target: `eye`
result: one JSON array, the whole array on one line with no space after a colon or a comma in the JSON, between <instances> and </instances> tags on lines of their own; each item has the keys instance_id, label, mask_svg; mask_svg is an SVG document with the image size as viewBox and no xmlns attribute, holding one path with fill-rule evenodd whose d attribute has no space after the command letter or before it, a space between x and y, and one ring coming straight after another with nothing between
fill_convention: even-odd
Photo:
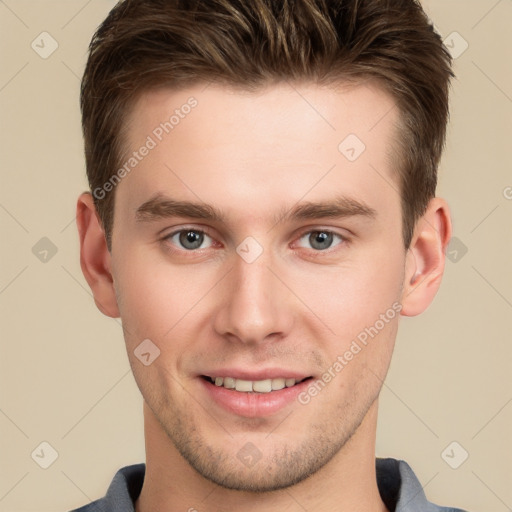
<instances>
[{"instance_id":1,"label":"eye","mask_svg":"<svg viewBox=\"0 0 512 512\"><path fill-rule=\"evenodd\" d=\"M322 251L330 248L332 246L334 238L337 238L341 241L338 243L345 241L344 237L338 234L328 230L315 230L305 233L300 239L301 242L304 239L306 239L306 243L309 243L311 247L317 251ZM307 247L300 242L299 243L300 247Z\"/></svg>"},{"instance_id":2,"label":"eye","mask_svg":"<svg viewBox=\"0 0 512 512\"><path fill-rule=\"evenodd\" d=\"M206 239L212 239L205 232L197 229L187 228L172 233L165 237L164 240L169 240L175 245L188 251L192 251L201 248L206 248L210 246L202 247L202 246Z\"/></svg>"}]
</instances>

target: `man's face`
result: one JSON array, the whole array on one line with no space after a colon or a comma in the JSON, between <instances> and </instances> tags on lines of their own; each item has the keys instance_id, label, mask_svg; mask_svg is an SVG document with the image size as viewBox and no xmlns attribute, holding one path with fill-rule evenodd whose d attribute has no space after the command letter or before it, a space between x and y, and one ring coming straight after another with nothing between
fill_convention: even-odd
<instances>
[{"instance_id":1,"label":"man's face","mask_svg":"<svg viewBox=\"0 0 512 512\"><path fill-rule=\"evenodd\" d=\"M142 97L131 113L127 141L131 153L144 145L150 148L116 188L112 257L112 272L130 360L136 380L149 408L177 450L201 475L225 487L249 490L270 490L299 482L329 462L357 430L376 400L388 367L398 325L405 256L401 233L401 214L398 177L388 156L398 114L391 99L379 89L368 85L336 90L310 85L293 86L285 84L252 92L236 92L216 86L152 92ZM155 207L155 198L212 206L219 217L196 216L185 208ZM251 386L263 390L284 385L280 378L306 381L264 393L232 390ZM342 208L336 216L329 208L302 208L325 202ZM160 125L174 113L173 126L167 134ZM210 377L224 377L221 387L211 382Z\"/></svg>"}]
</instances>

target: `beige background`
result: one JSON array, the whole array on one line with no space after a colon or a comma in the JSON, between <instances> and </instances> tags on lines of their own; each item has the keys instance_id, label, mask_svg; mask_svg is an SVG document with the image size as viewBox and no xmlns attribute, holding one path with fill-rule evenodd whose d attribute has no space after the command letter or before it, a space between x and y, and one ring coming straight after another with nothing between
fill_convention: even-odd
<instances>
[{"instance_id":1,"label":"beige background","mask_svg":"<svg viewBox=\"0 0 512 512\"><path fill-rule=\"evenodd\" d=\"M79 80L85 63L86 49L95 28L114 4L112 0L49 1L0 0L2 63L0 70L1 167L0 216L2 247L0 265L0 307L2 354L0 361L0 511L66 511L103 495L117 468L144 460L141 399L128 365L119 321L104 317L95 306L79 266L78 241L74 216L77 195L86 188L78 102ZM475 511L502 512L512 509L512 327L512 187L510 152L512 143L511 0L430 0L423 2L441 35L460 53L464 39L470 45L456 60L447 150L442 161L439 194L451 202L455 236L461 241L450 249L455 261L448 261L443 285L432 306L420 317L403 319L394 358L382 395L376 454L405 459L414 468L430 500ZM30 47L33 40L45 30L58 42L58 49L45 60ZM58 459L47 469L42 469L30 455L45 440L58 452ZM43 236L51 240L58 252L42 263L31 250ZM458 443L449 461L460 461L464 448L470 456L458 469L451 469L440 454L453 441Z\"/></svg>"}]
</instances>

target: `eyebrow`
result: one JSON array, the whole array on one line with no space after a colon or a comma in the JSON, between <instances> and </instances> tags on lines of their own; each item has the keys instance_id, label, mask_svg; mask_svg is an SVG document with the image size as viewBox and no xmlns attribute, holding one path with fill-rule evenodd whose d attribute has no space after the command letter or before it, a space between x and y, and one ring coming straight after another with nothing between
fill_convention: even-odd
<instances>
[{"instance_id":1,"label":"eyebrow","mask_svg":"<svg viewBox=\"0 0 512 512\"><path fill-rule=\"evenodd\" d=\"M157 194L139 206L136 211L135 216L137 222L146 222L175 217L184 217L211 221L219 223L226 223L227 217L223 211L209 204L186 201L176 200L162 194ZM377 216L377 211L364 203L346 196L338 196L331 200L320 202L303 202L290 208L282 208L274 217L274 223L292 220L309 220L323 218L344 218L358 216L373 219Z\"/></svg>"}]
</instances>

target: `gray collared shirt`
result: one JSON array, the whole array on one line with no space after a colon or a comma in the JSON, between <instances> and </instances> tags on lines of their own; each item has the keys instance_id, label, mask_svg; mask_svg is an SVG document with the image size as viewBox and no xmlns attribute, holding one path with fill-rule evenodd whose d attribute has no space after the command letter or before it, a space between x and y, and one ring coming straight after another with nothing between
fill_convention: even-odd
<instances>
[{"instance_id":1,"label":"gray collared shirt","mask_svg":"<svg viewBox=\"0 0 512 512\"><path fill-rule=\"evenodd\" d=\"M440 507L428 501L421 485L411 468L405 461L388 458L376 458L376 472L378 488L383 501L390 512L466 512L460 509L448 507ZM141 491L145 473L145 463L124 467L118 471L110 485L105 497L75 510L71 512L135 512L134 504Z\"/></svg>"}]
</instances>

